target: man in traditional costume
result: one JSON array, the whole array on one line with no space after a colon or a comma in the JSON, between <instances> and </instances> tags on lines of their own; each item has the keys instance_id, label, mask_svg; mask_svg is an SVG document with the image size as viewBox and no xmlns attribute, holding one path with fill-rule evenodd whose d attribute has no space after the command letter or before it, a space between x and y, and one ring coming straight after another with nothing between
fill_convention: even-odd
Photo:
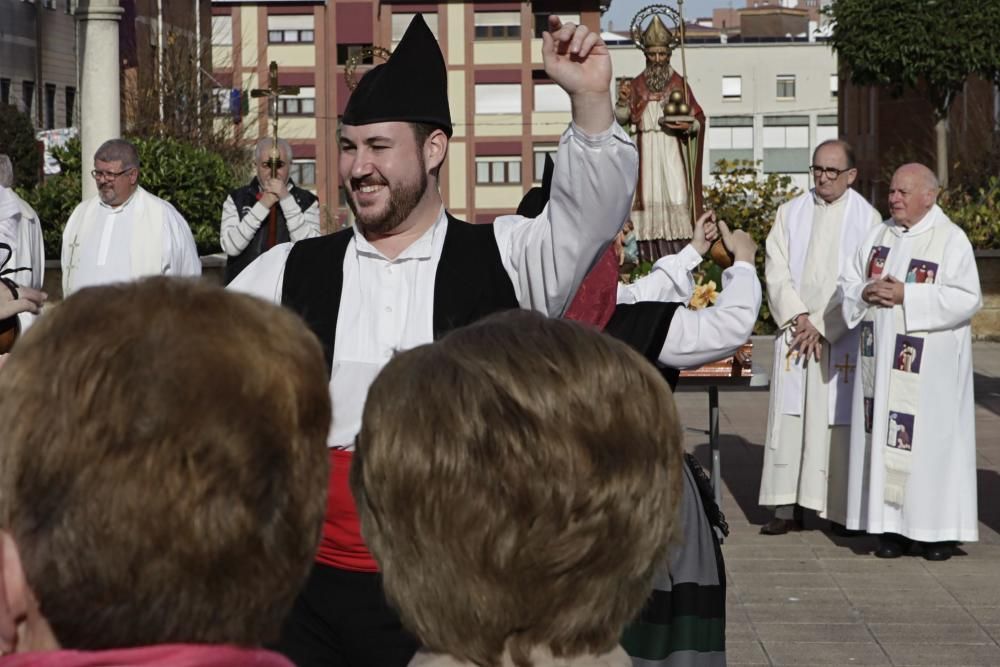
<instances>
[{"instance_id":1,"label":"man in traditional costume","mask_svg":"<svg viewBox=\"0 0 1000 667\"><path fill-rule=\"evenodd\" d=\"M702 207L702 148L699 136L705 125L705 115L686 82L670 65L671 49L676 40L658 16L654 15L641 39L647 65L645 70L622 88L615 107L618 122L634 124L641 159L640 180L631 215L642 260L654 261L663 255L678 253L692 236L692 221L690 197L694 196L696 214L700 215ZM664 108L674 91L685 94L693 121L665 122ZM693 193L688 180L689 168L694 170ZM694 155L688 151L692 145Z\"/></svg>"},{"instance_id":2,"label":"man in traditional costume","mask_svg":"<svg viewBox=\"0 0 1000 667\"><path fill-rule=\"evenodd\" d=\"M841 279L844 317L850 327L871 326L874 334L874 355L860 357L860 380L854 388L854 408L860 411L863 401L873 401L873 420L870 430L859 420L852 424L847 526L880 535L877 557L894 559L906 552L914 541L922 544L925 559L942 561L952 556L953 542L978 540L976 453L970 318L982 307L981 290L972 247L965 233L935 204L939 188L933 173L921 164L906 164L894 173L888 197L892 218L869 233ZM896 347L902 337L923 339L917 373L896 370ZM903 283L913 262L936 266L935 283ZM880 278L866 275L866 260L877 247L886 258ZM909 450L899 446L899 425L905 421Z\"/></svg>"},{"instance_id":3,"label":"man in traditional costume","mask_svg":"<svg viewBox=\"0 0 1000 667\"><path fill-rule=\"evenodd\" d=\"M543 39L543 60L549 77L566 90L573 103L573 122L560 139L551 205L535 219L507 215L488 225L470 225L448 215L439 192L439 174L452 132L445 63L436 40L421 15L416 16L389 60L364 74L345 107L340 138L340 175L356 220L355 227L330 235L277 246L248 266L230 286L284 304L302 314L325 347L334 417L329 440L332 466L327 520L316 566L288 622L279 647L300 666L339 665L393 667L407 664L418 646L384 600L378 569L360 534L356 509L346 482L368 386L397 350L416 347L498 310L520 307L561 316L588 269L621 228L634 194L638 163L636 147L614 120L610 98L611 66L608 50L595 32L552 17Z\"/></svg>"},{"instance_id":4,"label":"man in traditional costume","mask_svg":"<svg viewBox=\"0 0 1000 667\"><path fill-rule=\"evenodd\" d=\"M293 156L292 147L283 138L278 141L280 158L276 167L276 177L271 177L271 138L263 138L256 144L255 155L256 175L248 185L231 191L224 203L220 228L220 244L227 257L225 272L225 284L229 283L251 262L271 247L271 223L277 227L274 232L275 244L320 236L319 200L314 194L297 186L288 176Z\"/></svg>"},{"instance_id":5,"label":"man in traditional costume","mask_svg":"<svg viewBox=\"0 0 1000 667\"><path fill-rule=\"evenodd\" d=\"M98 195L78 205L73 212L63 233L62 254L63 295L68 296L83 287L130 280L151 275L197 276L202 272L195 242L188 224L172 204L150 193L139 185L140 163L135 146L123 139L112 139L102 144L95 154L92 175L98 183Z\"/></svg>"},{"instance_id":6,"label":"man in traditional costume","mask_svg":"<svg viewBox=\"0 0 1000 667\"><path fill-rule=\"evenodd\" d=\"M851 394L858 358L858 333L849 331L843 318L837 288L838 278L880 216L851 186L857 175L851 146L832 139L818 145L813 156L814 188L780 207L766 242L765 278L770 309L779 330L776 336L768 419L759 503L774 508L774 518L761 528L762 534L775 535L802 528L802 508L811 508L834 523L839 532L845 522L847 471L851 417Z\"/></svg>"}]
</instances>

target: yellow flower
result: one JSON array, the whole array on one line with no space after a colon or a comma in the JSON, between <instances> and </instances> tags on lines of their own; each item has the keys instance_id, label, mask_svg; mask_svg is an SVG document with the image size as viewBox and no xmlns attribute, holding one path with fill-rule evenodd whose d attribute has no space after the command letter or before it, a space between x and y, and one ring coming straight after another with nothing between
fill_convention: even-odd
<instances>
[{"instance_id":1,"label":"yellow flower","mask_svg":"<svg viewBox=\"0 0 1000 667\"><path fill-rule=\"evenodd\" d=\"M693 310L701 309L713 304L716 302L718 295L716 283L713 279L705 283L696 285L688 307Z\"/></svg>"}]
</instances>

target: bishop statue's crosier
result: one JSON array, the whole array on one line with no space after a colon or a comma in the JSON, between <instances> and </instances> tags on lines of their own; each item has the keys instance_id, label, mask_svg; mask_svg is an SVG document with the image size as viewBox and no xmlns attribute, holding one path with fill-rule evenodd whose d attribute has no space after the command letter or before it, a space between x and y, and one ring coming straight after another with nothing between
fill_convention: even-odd
<instances>
[{"instance_id":1,"label":"bishop statue's crosier","mask_svg":"<svg viewBox=\"0 0 1000 667\"><path fill-rule=\"evenodd\" d=\"M632 38L646 56L646 69L633 79L620 79L615 114L620 124L633 126L640 155L640 177L631 215L639 245L640 260L654 261L661 256L678 252L692 236L693 222L702 211L702 145L700 135L705 126L704 113L683 77L670 66L673 49L683 41L681 15L663 4L642 9L632 21ZM661 14L674 24L671 31L661 19ZM643 19L652 15L644 30Z\"/></svg>"}]
</instances>

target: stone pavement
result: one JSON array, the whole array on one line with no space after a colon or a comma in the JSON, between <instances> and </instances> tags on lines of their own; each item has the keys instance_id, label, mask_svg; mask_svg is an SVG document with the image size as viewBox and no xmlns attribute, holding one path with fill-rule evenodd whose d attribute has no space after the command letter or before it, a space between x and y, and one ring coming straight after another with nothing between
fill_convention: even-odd
<instances>
[{"instance_id":1,"label":"stone pavement","mask_svg":"<svg viewBox=\"0 0 1000 667\"><path fill-rule=\"evenodd\" d=\"M865 665L1000 666L1000 396L1000 343L974 343L980 542L960 546L960 554L944 562L929 562L916 555L884 561L873 557L874 537L840 538L829 533L826 521L807 513L806 530L781 536L759 536L759 528L770 515L757 505L768 399L766 390L720 391L720 422L724 512L732 530L723 547L728 572L727 649L729 665ZM695 388L678 392L676 399L685 427L706 428L708 409L707 391ZM754 338L754 366L770 369L771 339ZM687 444L708 468L707 437L688 430Z\"/></svg>"}]
</instances>

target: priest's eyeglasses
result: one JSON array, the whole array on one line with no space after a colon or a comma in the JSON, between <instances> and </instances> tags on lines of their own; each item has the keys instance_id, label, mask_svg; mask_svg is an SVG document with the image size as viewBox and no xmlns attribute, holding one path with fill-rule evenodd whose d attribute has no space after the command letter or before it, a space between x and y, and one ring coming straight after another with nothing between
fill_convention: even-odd
<instances>
[{"instance_id":1,"label":"priest's eyeglasses","mask_svg":"<svg viewBox=\"0 0 1000 667\"><path fill-rule=\"evenodd\" d=\"M830 167L823 167L816 165L812 165L810 169L814 177L819 177L821 174L826 176L830 180L835 180L842 174L851 170L851 168L843 169L838 169Z\"/></svg>"},{"instance_id":2,"label":"priest's eyeglasses","mask_svg":"<svg viewBox=\"0 0 1000 667\"><path fill-rule=\"evenodd\" d=\"M113 180L130 171L136 167L129 167L118 172L106 171L91 170L90 174L94 179L99 181L104 180Z\"/></svg>"}]
</instances>

